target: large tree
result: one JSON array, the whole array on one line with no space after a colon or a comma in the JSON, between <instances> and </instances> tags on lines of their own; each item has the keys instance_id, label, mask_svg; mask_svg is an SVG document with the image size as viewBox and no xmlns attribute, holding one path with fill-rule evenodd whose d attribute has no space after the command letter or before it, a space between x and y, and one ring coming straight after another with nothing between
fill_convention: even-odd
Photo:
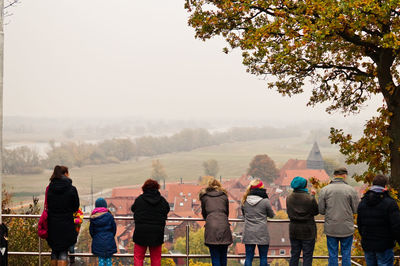
<instances>
[{"instance_id":1,"label":"large tree","mask_svg":"<svg viewBox=\"0 0 400 266\"><path fill-rule=\"evenodd\" d=\"M278 176L278 170L275 165L275 163L269 156L265 154L260 154L262 155L256 155L252 160L249 165L249 167L247 171L247 174L255 178L258 178L265 182L269 183L275 180Z\"/></svg>"},{"instance_id":2,"label":"large tree","mask_svg":"<svg viewBox=\"0 0 400 266\"><path fill-rule=\"evenodd\" d=\"M249 72L258 75L265 75L269 86L284 95L290 96L301 93L308 88L312 91L308 104L312 106L318 103L328 102L327 113L339 110L346 114L359 112L361 106L365 105L368 99L377 94L383 96L384 104L379 110L379 116L371 119L366 125L364 138L357 141L352 141L352 136L344 134L343 130L331 129L331 141L340 144L341 151L347 155L349 163L368 162L369 171L363 175L364 180L369 181L374 172L390 173L392 186L400 189L400 75L399 71L400 53L400 0L378 0L186 0L186 7L191 14L189 24L196 29L196 37L205 40L217 35L223 36L230 46L224 49L226 53L237 47L243 50L243 62Z\"/></svg>"},{"instance_id":3,"label":"large tree","mask_svg":"<svg viewBox=\"0 0 400 266\"><path fill-rule=\"evenodd\" d=\"M202 165L204 169L204 174L207 176L211 176L216 177L219 171L219 168L218 161L214 159L209 159L211 160L204 161L202 164Z\"/></svg>"}]
</instances>

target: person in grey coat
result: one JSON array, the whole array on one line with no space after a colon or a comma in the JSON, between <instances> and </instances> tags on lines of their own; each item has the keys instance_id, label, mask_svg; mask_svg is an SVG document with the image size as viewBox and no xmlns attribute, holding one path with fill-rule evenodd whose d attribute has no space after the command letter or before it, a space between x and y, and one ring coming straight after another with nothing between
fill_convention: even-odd
<instances>
[{"instance_id":1,"label":"person in grey coat","mask_svg":"<svg viewBox=\"0 0 400 266\"><path fill-rule=\"evenodd\" d=\"M329 256L328 260L329 266L334 266L338 265L338 247L340 242L342 260L342 266L351 266L351 251L354 229L354 217L353 215L357 213L357 209L359 202L359 198L355 189L345 182L347 175L347 168L339 168L334 171L334 178L330 184L321 189L319 197L319 213L325 215L324 232L326 233Z\"/></svg>"},{"instance_id":2,"label":"person in grey coat","mask_svg":"<svg viewBox=\"0 0 400 266\"><path fill-rule=\"evenodd\" d=\"M307 188L307 180L297 175L291 182L291 187L294 191L287 197L286 204L288 217L290 218L289 230L291 246L291 251L290 266L299 266L299 259L301 251L303 251L303 266L311 266L313 259L313 253L315 245L316 234L317 230L314 216L318 214L318 205L314 197L315 193L313 190L310 195Z\"/></svg>"},{"instance_id":3,"label":"person in grey coat","mask_svg":"<svg viewBox=\"0 0 400 266\"><path fill-rule=\"evenodd\" d=\"M210 179L206 188L201 190L199 197L201 202L202 216L206 220L204 237L205 239L205 244L209 249L213 266L227 266L227 253L228 247L233 241L230 226L228 219L229 215L229 203L227 193L218 180L213 178Z\"/></svg>"},{"instance_id":4,"label":"person in grey coat","mask_svg":"<svg viewBox=\"0 0 400 266\"><path fill-rule=\"evenodd\" d=\"M269 246L269 234L267 224L267 217L271 218L275 216L262 181L257 179L251 181L242 199L242 212L245 220L245 224L243 242L245 245L246 253L245 266L251 266L254 256L255 246L257 245L260 257L260 266L268 266L267 257Z\"/></svg>"}]
</instances>

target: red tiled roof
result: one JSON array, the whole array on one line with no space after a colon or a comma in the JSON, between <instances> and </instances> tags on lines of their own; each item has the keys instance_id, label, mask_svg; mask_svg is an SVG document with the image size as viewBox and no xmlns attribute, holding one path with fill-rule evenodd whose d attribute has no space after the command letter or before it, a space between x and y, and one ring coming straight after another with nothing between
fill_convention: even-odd
<instances>
[{"instance_id":1,"label":"red tiled roof","mask_svg":"<svg viewBox=\"0 0 400 266\"><path fill-rule=\"evenodd\" d=\"M327 173L322 169L300 169L296 170L286 170L282 172L280 177L279 178L275 180L275 184L280 185L278 186L285 187L290 186L290 184L293 178L297 176L301 176L307 179L307 180L313 177L323 182L327 182L331 181Z\"/></svg>"},{"instance_id":2,"label":"red tiled roof","mask_svg":"<svg viewBox=\"0 0 400 266\"><path fill-rule=\"evenodd\" d=\"M280 172L287 170L305 169L307 168L307 162L306 160L290 159L281 167Z\"/></svg>"},{"instance_id":3,"label":"red tiled roof","mask_svg":"<svg viewBox=\"0 0 400 266\"><path fill-rule=\"evenodd\" d=\"M123 216L132 215L131 209L131 205L132 205L136 197L115 197L111 198L107 198L106 200L109 208L112 207L116 208L115 209L115 211L112 211L114 215Z\"/></svg>"},{"instance_id":4,"label":"red tiled roof","mask_svg":"<svg viewBox=\"0 0 400 266\"><path fill-rule=\"evenodd\" d=\"M189 184L171 183L167 183L166 186L166 190L160 189L160 193L166 198L168 202L173 203L174 203L177 198L183 199L186 198L188 202L195 198L197 202L198 200L199 191L201 190L202 186L196 184Z\"/></svg>"},{"instance_id":5,"label":"red tiled roof","mask_svg":"<svg viewBox=\"0 0 400 266\"><path fill-rule=\"evenodd\" d=\"M242 255L246 254L245 248L245 244L241 243L236 243L235 248L235 254L238 255Z\"/></svg>"},{"instance_id":6,"label":"red tiled roof","mask_svg":"<svg viewBox=\"0 0 400 266\"><path fill-rule=\"evenodd\" d=\"M142 192L141 186L137 185L136 186L118 187L113 188L111 197L136 197L143 193Z\"/></svg>"}]
</instances>

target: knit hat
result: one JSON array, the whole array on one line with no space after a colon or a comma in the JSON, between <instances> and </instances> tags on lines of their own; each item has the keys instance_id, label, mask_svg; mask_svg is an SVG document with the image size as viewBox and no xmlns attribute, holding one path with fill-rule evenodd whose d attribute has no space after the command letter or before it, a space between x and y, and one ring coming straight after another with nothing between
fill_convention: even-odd
<instances>
[{"instance_id":1,"label":"knit hat","mask_svg":"<svg viewBox=\"0 0 400 266\"><path fill-rule=\"evenodd\" d=\"M264 185L262 181L260 180L257 184L251 185L250 189L251 187L251 189L260 188L264 188Z\"/></svg>"},{"instance_id":2,"label":"knit hat","mask_svg":"<svg viewBox=\"0 0 400 266\"><path fill-rule=\"evenodd\" d=\"M293 190L296 191L303 191L308 192L307 185L307 180L305 178L298 176L295 176L291 182L291 188L295 189Z\"/></svg>"},{"instance_id":3,"label":"knit hat","mask_svg":"<svg viewBox=\"0 0 400 266\"><path fill-rule=\"evenodd\" d=\"M95 203L95 206L96 208L101 207L107 208L107 203L105 199L100 197L100 198L97 199Z\"/></svg>"}]
</instances>

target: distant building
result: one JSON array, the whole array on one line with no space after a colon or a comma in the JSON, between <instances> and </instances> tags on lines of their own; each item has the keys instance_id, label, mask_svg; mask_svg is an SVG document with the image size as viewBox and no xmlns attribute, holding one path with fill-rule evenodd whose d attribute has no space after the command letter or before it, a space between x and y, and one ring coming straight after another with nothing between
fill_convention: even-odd
<instances>
[{"instance_id":1,"label":"distant building","mask_svg":"<svg viewBox=\"0 0 400 266\"><path fill-rule=\"evenodd\" d=\"M324 169L324 161L323 159L317 143L318 142L314 142L313 146L308 156L307 161L307 169Z\"/></svg>"}]
</instances>

